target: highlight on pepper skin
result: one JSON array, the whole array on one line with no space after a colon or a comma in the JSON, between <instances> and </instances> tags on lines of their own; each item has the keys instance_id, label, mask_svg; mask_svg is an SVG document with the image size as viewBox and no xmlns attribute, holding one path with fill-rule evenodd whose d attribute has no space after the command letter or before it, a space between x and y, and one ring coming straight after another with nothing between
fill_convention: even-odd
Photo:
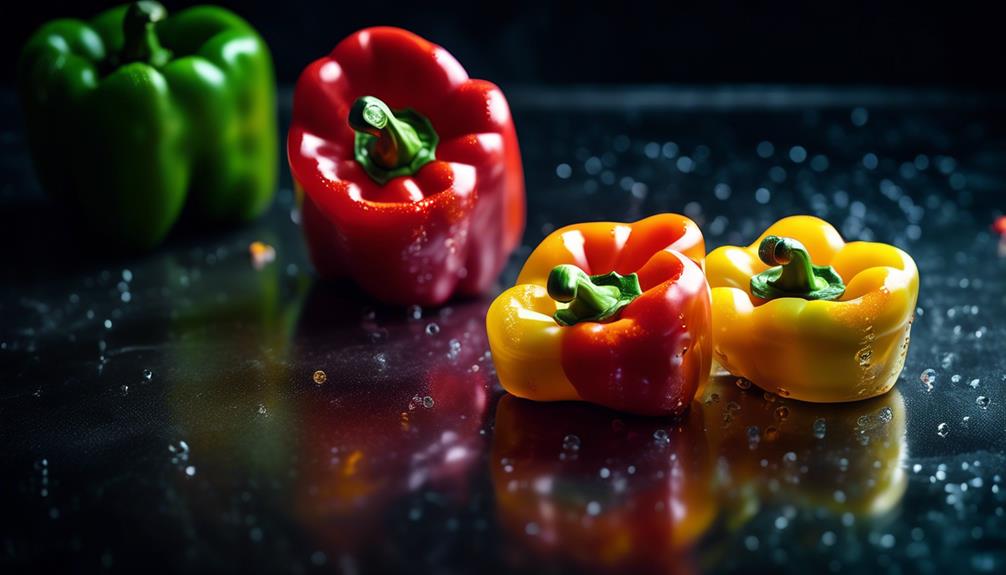
<instances>
[{"instance_id":1,"label":"highlight on pepper skin","mask_svg":"<svg viewBox=\"0 0 1006 575\"><path fill-rule=\"evenodd\" d=\"M862 400L887 393L894 385L905 363L919 287L918 269L909 254L891 245L868 242L845 243L833 226L812 216L792 216L777 222L748 247L725 246L712 251L706 259L707 278L712 289L713 352L718 363L731 374L745 378L765 390L802 401L829 403Z\"/></svg>"},{"instance_id":2,"label":"highlight on pepper skin","mask_svg":"<svg viewBox=\"0 0 1006 575\"><path fill-rule=\"evenodd\" d=\"M709 288L701 269L705 245L699 228L690 220L677 214L659 214L631 224L600 222L571 225L552 232L530 255L513 287L503 292L490 306L486 321L490 346L501 385L513 395L539 401L578 400L599 404L616 410L643 415L670 415L684 412L709 375L711 361Z\"/></svg>"},{"instance_id":3,"label":"highlight on pepper skin","mask_svg":"<svg viewBox=\"0 0 1006 575\"><path fill-rule=\"evenodd\" d=\"M446 50L410 32L388 26L360 30L340 42L330 54L308 65L295 87L292 122L287 141L287 153L302 213L302 226L312 264L324 279L349 278L373 298L391 304L437 306L455 295L478 295L491 287L522 235L525 218L524 177L516 133L506 99L498 87L486 81L470 79L464 69Z\"/></svg>"}]
</instances>

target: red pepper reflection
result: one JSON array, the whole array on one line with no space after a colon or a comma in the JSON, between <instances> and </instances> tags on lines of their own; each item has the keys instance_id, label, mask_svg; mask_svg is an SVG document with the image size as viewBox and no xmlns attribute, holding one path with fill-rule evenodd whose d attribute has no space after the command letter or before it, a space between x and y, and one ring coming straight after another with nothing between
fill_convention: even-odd
<instances>
[{"instance_id":1,"label":"red pepper reflection","mask_svg":"<svg viewBox=\"0 0 1006 575\"><path fill-rule=\"evenodd\" d=\"M301 395L298 410L303 434L294 510L298 519L326 550L353 550L374 539L384 523L386 510L400 497L419 488L434 487L460 499L466 495L470 468L483 448L480 431L489 397L487 345L483 323L487 303L475 302L461 304L416 321L407 319L404 310L382 310L376 319L344 296L322 286L315 289L307 301L298 330L299 365L325 370L328 380L321 386Z\"/></svg>"},{"instance_id":2,"label":"red pepper reflection","mask_svg":"<svg viewBox=\"0 0 1006 575\"><path fill-rule=\"evenodd\" d=\"M571 562L584 569L615 572L679 572L692 570L689 550L710 524L717 511L711 485L713 461L704 436L701 410L695 405L682 420L628 417L588 404L558 403L536 403L506 395L498 404L491 458L491 473L501 523L511 536L523 542L538 555L533 561Z\"/></svg>"}]
</instances>

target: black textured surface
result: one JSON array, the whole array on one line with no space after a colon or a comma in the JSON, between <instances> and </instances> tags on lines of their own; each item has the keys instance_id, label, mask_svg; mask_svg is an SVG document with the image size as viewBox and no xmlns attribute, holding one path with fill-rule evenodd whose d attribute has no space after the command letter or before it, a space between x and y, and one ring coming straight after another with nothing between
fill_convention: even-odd
<instances>
[{"instance_id":1,"label":"black textured surface","mask_svg":"<svg viewBox=\"0 0 1006 575\"><path fill-rule=\"evenodd\" d=\"M584 220L631 220L660 211L684 212L702 225L709 247L752 240L775 219L800 212L831 220L847 238L895 242L914 256L923 278L908 362L895 393L850 407L804 405L736 387L730 377L719 377L686 421L640 420L593 408L500 400L482 322L489 298L422 311L376 307L350 289L315 284L295 222L288 178L270 215L251 227L214 233L179 232L160 252L127 258L72 238L69 217L43 201L32 179L14 100L6 93L0 120L0 227L7 260L0 289L0 571L73 566L75 571L477 572L574 572L635 550L646 565L707 572L1001 572L1006 562L1006 449L1005 260L989 225L1004 207L1006 137L1002 108L970 97L861 91L842 93L750 89L740 92L522 93L512 98L528 177L529 213L525 242L500 281L508 286L531 246L557 226ZM247 246L258 239L276 247L276 261L259 272L251 266ZM517 449L509 441L525 430L533 439ZM328 374L322 385L311 380L316 369ZM934 369L932 390L919 378Z\"/></svg>"}]
</instances>

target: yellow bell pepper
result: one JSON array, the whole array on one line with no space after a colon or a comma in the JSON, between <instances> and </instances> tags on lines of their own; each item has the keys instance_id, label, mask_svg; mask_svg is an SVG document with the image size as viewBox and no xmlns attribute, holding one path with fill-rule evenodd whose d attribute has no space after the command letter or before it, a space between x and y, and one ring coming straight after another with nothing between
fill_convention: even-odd
<instances>
[{"instance_id":1,"label":"yellow bell pepper","mask_svg":"<svg viewBox=\"0 0 1006 575\"><path fill-rule=\"evenodd\" d=\"M895 383L903 367L908 348L919 283L917 266L907 253L891 245L867 242L845 243L836 229L826 222L811 216L793 216L778 221L749 247L724 246L713 251L706 259L707 278L712 289L714 358L733 375L746 378L762 389L804 401L828 403L861 400L887 393Z\"/></svg>"}]
</instances>

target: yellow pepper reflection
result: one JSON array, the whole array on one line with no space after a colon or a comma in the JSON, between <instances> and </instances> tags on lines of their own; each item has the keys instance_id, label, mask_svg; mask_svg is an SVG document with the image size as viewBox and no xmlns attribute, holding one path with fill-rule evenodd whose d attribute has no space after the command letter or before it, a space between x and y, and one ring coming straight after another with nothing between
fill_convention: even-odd
<instances>
[{"instance_id":1,"label":"yellow pepper reflection","mask_svg":"<svg viewBox=\"0 0 1006 575\"><path fill-rule=\"evenodd\" d=\"M694 556L698 541L716 529L737 530L766 505L785 505L853 514L862 520L885 514L898 504L908 483L902 466L906 455L904 400L897 390L871 400L847 404L810 404L776 398L742 382L742 390L732 378L714 378L684 420L632 418L598 408L575 404L538 404L506 395L497 408L490 466L500 520L506 531L538 560L555 561L607 572L690 571L700 562Z\"/></svg>"}]
</instances>

